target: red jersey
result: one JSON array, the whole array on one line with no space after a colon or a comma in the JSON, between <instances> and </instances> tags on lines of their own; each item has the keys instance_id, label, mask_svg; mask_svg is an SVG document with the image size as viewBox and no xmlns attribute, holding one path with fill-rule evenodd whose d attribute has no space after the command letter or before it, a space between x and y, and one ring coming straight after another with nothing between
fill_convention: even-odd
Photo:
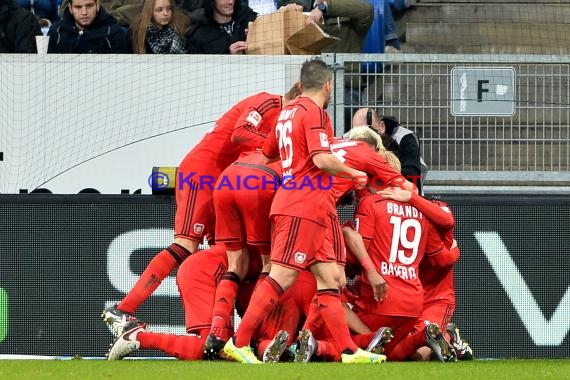
<instances>
[{"instance_id":1,"label":"red jersey","mask_svg":"<svg viewBox=\"0 0 570 380\"><path fill-rule=\"evenodd\" d=\"M356 303L360 308L374 314L418 317L421 313L423 305L423 290L419 275L419 265L425 253L434 253L443 248L443 245L436 247L428 246L428 237L433 231L433 227L429 220L417 209L413 205L385 199L380 195L371 195L362 199L357 207L355 218L357 228L365 241L369 255L376 268L388 284L388 295L381 303L374 301L371 287L367 281L366 276L362 276L362 284L359 289L360 296Z\"/></svg>"},{"instance_id":2,"label":"red jersey","mask_svg":"<svg viewBox=\"0 0 570 380\"><path fill-rule=\"evenodd\" d=\"M450 229L437 229L437 233L430 236L431 239L437 240L443 242L445 249L438 253L426 256L420 265L420 277L424 290L424 304L429 305L435 302L444 302L455 305L455 295L453 275L453 266L459 257L459 247L451 248L454 239L453 228ZM439 201L432 201L438 205L445 211L451 213L451 211L446 203Z\"/></svg>"},{"instance_id":3,"label":"red jersey","mask_svg":"<svg viewBox=\"0 0 570 380\"><path fill-rule=\"evenodd\" d=\"M251 168L278 178L276 178L275 189L277 189L277 186L282 175L282 170L281 165L279 161L277 161L267 164L265 162L264 156L260 150L254 150L241 153L239 157L234 164L235 165L242 166L247 168ZM274 183L268 182L266 187L270 187Z\"/></svg>"},{"instance_id":4,"label":"red jersey","mask_svg":"<svg viewBox=\"0 0 570 380\"><path fill-rule=\"evenodd\" d=\"M333 208L332 199L328 194L329 188L327 184L330 179L328 174L316 167L312 160L313 155L320 153L331 153L330 147L333 136L331 121L325 110L306 97L301 97L292 104L284 108L280 114L275 127L269 135L262 149L265 156L272 158L280 156L283 173L282 185L277 191L271 209L271 215L283 215L299 217L311 220L326 227L326 210Z\"/></svg>"},{"instance_id":5,"label":"red jersey","mask_svg":"<svg viewBox=\"0 0 570 380\"><path fill-rule=\"evenodd\" d=\"M370 183L378 184L380 182L384 184L394 183L393 184L403 183L407 180L398 172L379 154L362 141L339 138L335 138L331 148L333 154L343 163L355 169L365 172L369 177ZM350 179L346 179L335 177L333 183L331 194L335 202L341 197L353 188L354 182ZM336 209L331 211L336 212Z\"/></svg>"},{"instance_id":6,"label":"red jersey","mask_svg":"<svg viewBox=\"0 0 570 380\"><path fill-rule=\"evenodd\" d=\"M246 151L261 147L267 135L274 125L282 107L282 99L281 95L270 94L266 92L262 92L243 99L224 114L214 125L191 151L192 157L199 157L201 162L215 162L220 172L237 159L240 153Z\"/></svg>"},{"instance_id":7,"label":"red jersey","mask_svg":"<svg viewBox=\"0 0 570 380\"><path fill-rule=\"evenodd\" d=\"M450 265L442 267L435 263L426 256L420 265L420 278L424 291L424 305L429 305L435 302L439 302L443 301L447 303L455 305L455 294L453 272L453 265ZM459 258L459 247L455 247L450 250L446 248L437 255L447 255L454 258Z\"/></svg>"}]
</instances>

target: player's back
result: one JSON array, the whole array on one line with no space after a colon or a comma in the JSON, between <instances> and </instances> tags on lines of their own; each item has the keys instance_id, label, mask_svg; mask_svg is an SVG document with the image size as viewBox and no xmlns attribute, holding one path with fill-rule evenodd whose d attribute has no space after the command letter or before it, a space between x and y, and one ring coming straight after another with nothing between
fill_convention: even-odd
<instances>
[{"instance_id":1,"label":"player's back","mask_svg":"<svg viewBox=\"0 0 570 380\"><path fill-rule=\"evenodd\" d=\"M244 167L248 167L259 170L268 174L275 176L277 181L281 178L282 172L281 164L278 160L270 163L266 163L263 155L260 150L255 150L253 151L242 152L234 164L239 165L244 165Z\"/></svg>"},{"instance_id":2,"label":"player's back","mask_svg":"<svg viewBox=\"0 0 570 380\"><path fill-rule=\"evenodd\" d=\"M283 170L282 186L278 189L272 206L271 215L283 215L296 216L312 220L326 226L325 216L323 211L332 208L328 205L333 201L328 195L329 188L328 184L329 176L315 165L312 158L317 153L331 153L330 146L333 137L330 119L325 110L306 97L301 97L295 102L282 110L278 119L273 135L268 137L273 140L273 147L278 146Z\"/></svg>"},{"instance_id":3,"label":"player's back","mask_svg":"<svg viewBox=\"0 0 570 380\"><path fill-rule=\"evenodd\" d=\"M379 272L388 284L389 291L388 298L380 304L378 309L382 314L419 316L423 302L423 289L419 277L419 266L425 254L427 245L427 239L433 228L430 222L419 210L408 204L386 199L379 195L371 195L362 199L355 216L359 229L363 237L371 240L368 251L372 260ZM367 283L361 287L364 298L371 298L371 290Z\"/></svg>"},{"instance_id":4,"label":"player's back","mask_svg":"<svg viewBox=\"0 0 570 380\"><path fill-rule=\"evenodd\" d=\"M267 135L274 123L281 109L282 103L281 96L264 92L262 92L243 99L231 108L218 119L212 128L210 128L202 139L194 148L190 153L192 157L196 158L201 162L208 162L215 163L220 170L224 169L238 158L240 154L244 149L240 144L232 143L232 136L236 128L242 127L246 128L255 129L259 134Z\"/></svg>"}]
</instances>

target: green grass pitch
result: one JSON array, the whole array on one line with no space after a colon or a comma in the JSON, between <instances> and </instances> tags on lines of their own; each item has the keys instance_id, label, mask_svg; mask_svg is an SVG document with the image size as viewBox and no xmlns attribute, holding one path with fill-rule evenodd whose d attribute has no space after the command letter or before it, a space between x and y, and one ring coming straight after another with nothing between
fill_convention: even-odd
<instances>
[{"instance_id":1,"label":"green grass pitch","mask_svg":"<svg viewBox=\"0 0 570 380\"><path fill-rule=\"evenodd\" d=\"M154 380L173 379L219 380L223 379L246 380L267 380L282 379L286 380L307 379L313 380L320 379L396 380L401 379L411 380L422 379L510 379L518 380L529 379L570 379L570 359L558 360L476 360L472 362L443 363L386 363L378 365L345 365L338 363L322 363L298 364L284 363L256 366L225 362L186 362L171 360L127 360L120 362L108 362L100 360L0 360L0 379L108 379L137 380L150 379Z\"/></svg>"}]
</instances>

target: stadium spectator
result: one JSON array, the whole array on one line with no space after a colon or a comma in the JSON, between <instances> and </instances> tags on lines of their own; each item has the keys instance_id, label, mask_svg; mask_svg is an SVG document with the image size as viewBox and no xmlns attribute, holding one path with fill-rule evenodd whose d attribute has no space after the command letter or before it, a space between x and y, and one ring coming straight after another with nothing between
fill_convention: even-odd
<instances>
[{"instance_id":1,"label":"stadium spectator","mask_svg":"<svg viewBox=\"0 0 570 380\"><path fill-rule=\"evenodd\" d=\"M144 0L142 10L131 27L132 47L134 53L141 54L182 54L187 53L185 46L185 38L186 28L183 15L176 6L173 0Z\"/></svg>"},{"instance_id":2,"label":"stadium spectator","mask_svg":"<svg viewBox=\"0 0 570 380\"><path fill-rule=\"evenodd\" d=\"M187 49L189 53L204 54L245 54L247 48L246 39L246 32L248 27L248 23L255 20L258 15L253 10L239 0L204 0L205 19L189 32L187 43Z\"/></svg>"},{"instance_id":3,"label":"stadium spectator","mask_svg":"<svg viewBox=\"0 0 570 380\"><path fill-rule=\"evenodd\" d=\"M204 0L175 0L178 6L189 20L192 27L198 25L202 22L206 21L205 15L204 4Z\"/></svg>"},{"instance_id":4,"label":"stadium spectator","mask_svg":"<svg viewBox=\"0 0 570 380\"><path fill-rule=\"evenodd\" d=\"M24 8L31 11L36 17L41 27L48 27L60 19L58 12L62 2L61 0L19 0L19 4Z\"/></svg>"},{"instance_id":5,"label":"stadium spectator","mask_svg":"<svg viewBox=\"0 0 570 380\"><path fill-rule=\"evenodd\" d=\"M331 1L317 0L277 0L280 7L290 4L298 4L303 7L303 12L310 12L310 18L322 27L323 31L341 40L327 47L323 52L328 53L361 53L364 45L364 41L374 20L374 12L372 4L365 0L335 0ZM347 62L344 67L344 98L346 104L357 105L361 104L362 90L364 84L360 76L361 64L357 62ZM350 125L350 112L347 108L345 112L345 118Z\"/></svg>"},{"instance_id":6,"label":"stadium spectator","mask_svg":"<svg viewBox=\"0 0 570 380\"><path fill-rule=\"evenodd\" d=\"M395 18L404 13L407 9L415 7L415 6L419 0L386 0L384 3L384 32L385 42L384 53L399 53L401 46L396 27Z\"/></svg>"},{"instance_id":7,"label":"stadium spectator","mask_svg":"<svg viewBox=\"0 0 570 380\"><path fill-rule=\"evenodd\" d=\"M140 13L142 9L142 1L138 0L99 0L100 4L106 11L109 14L115 18L119 24L127 30L131 25ZM69 0L63 0L59 10L59 15L61 19L69 5Z\"/></svg>"},{"instance_id":8,"label":"stadium spectator","mask_svg":"<svg viewBox=\"0 0 570 380\"><path fill-rule=\"evenodd\" d=\"M29 11L21 7L16 1L10 0L0 0L0 53L37 53L35 37L41 34L40 26L36 20L35 16Z\"/></svg>"},{"instance_id":9,"label":"stadium spectator","mask_svg":"<svg viewBox=\"0 0 570 380\"><path fill-rule=\"evenodd\" d=\"M385 53L396 53L400 52L400 43L396 29L396 26L392 11L392 7L389 0L385 0L384 3L384 29L385 45L384 49Z\"/></svg>"},{"instance_id":10,"label":"stadium spectator","mask_svg":"<svg viewBox=\"0 0 570 380\"><path fill-rule=\"evenodd\" d=\"M324 49L324 52L341 53L358 53L362 52L364 41L369 30L373 22L374 16L373 8L372 4L365 0L336 0L327 2L323 0L278 0L278 6L281 7L291 3L295 3L303 6L303 12L310 12L310 19L321 26L324 31L332 36L339 38L341 40Z\"/></svg>"},{"instance_id":11,"label":"stadium spectator","mask_svg":"<svg viewBox=\"0 0 570 380\"><path fill-rule=\"evenodd\" d=\"M115 335L120 336L126 323L136 319L132 314L154 291L165 277L188 257L197 251L199 245L205 238L213 238L214 222L213 187L201 181L211 180L211 185L218 179L222 171L236 160L242 152L258 148L262 145L267 134L275 123L281 109L297 97L300 91L296 83L284 96L262 92L243 99L222 115L202 139L184 158L178 168L178 173L184 176L176 188L175 238L171 245L157 254L150 262L133 288L118 305L105 309L102 314L104 321L110 325Z\"/></svg>"},{"instance_id":12,"label":"stadium spectator","mask_svg":"<svg viewBox=\"0 0 570 380\"><path fill-rule=\"evenodd\" d=\"M394 149L401 163L402 173L405 177L416 185L421 194L424 181L427 174L427 166L421 156L419 139L414 132L402 126L398 123L397 119L391 116L379 116L372 108L361 108L354 113L352 126L361 126L365 125L380 133L387 148Z\"/></svg>"},{"instance_id":13,"label":"stadium spectator","mask_svg":"<svg viewBox=\"0 0 570 380\"><path fill-rule=\"evenodd\" d=\"M247 364L261 364L250 347L252 337L266 315L270 313L286 290L292 285L300 271L310 268L317 280L317 300L320 314L341 349L343 363L368 362L381 362L383 357L362 351L351 340L340 299L340 276L333 246L325 245L332 242L330 236L334 231L327 228L329 224L328 203L332 200L326 195L327 190L316 185L324 182L325 172L334 175L341 173L356 181L363 181L365 174L342 164L330 151L333 136L331 123L325 109L328 105L332 91L332 71L322 60L314 59L302 64L300 79L303 92L300 98L281 112L277 123L263 146L263 153L269 160L281 158L284 176L290 176L290 180L309 182L315 186L296 186L285 190L285 184L277 190L271 209L271 216L274 227L271 251L271 269L269 275L256 287L249 306L234 337L228 340L223 350L228 358Z\"/></svg>"},{"instance_id":14,"label":"stadium spectator","mask_svg":"<svg viewBox=\"0 0 570 380\"><path fill-rule=\"evenodd\" d=\"M107 13L97 0L70 0L61 20L52 25L49 31L50 39L48 53L81 53L100 54L126 53L130 51L127 33L117 22L115 18Z\"/></svg>"}]
</instances>

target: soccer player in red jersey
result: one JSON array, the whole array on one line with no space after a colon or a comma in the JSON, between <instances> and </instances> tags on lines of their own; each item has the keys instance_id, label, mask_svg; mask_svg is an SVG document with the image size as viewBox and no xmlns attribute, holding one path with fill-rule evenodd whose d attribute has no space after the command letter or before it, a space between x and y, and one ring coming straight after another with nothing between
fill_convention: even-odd
<instances>
[{"instance_id":1,"label":"soccer player in red jersey","mask_svg":"<svg viewBox=\"0 0 570 380\"><path fill-rule=\"evenodd\" d=\"M287 105L300 94L299 84L295 84L285 96L262 92L244 99L235 105L222 116L191 151L186 156L179 165L176 192L175 237L174 242L167 248L158 253L150 262L133 288L118 305L105 309L101 316L111 327L117 337L123 332L123 326L128 322L137 320L132 314L154 291L165 277L189 256L197 251L199 245L203 240L204 236L209 237L213 236L214 220L213 191L214 185L221 172L239 157L240 153L261 147L283 106Z\"/></svg>"},{"instance_id":2,"label":"soccer player in red jersey","mask_svg":"<svg viewBox=\"0 0 570 380\"><path fill-rule=\"evenodd\" d=\"M302 64L300 80L303 91L300 98L280 113L275 127L269 135L263 147L263 154L271 160L280 156L283 172L282 186L277 190L271 209L271 216L274 227L270 274L256 287L247 311L234 337L224 345L224 352L229 358L243 363L260 364L250 346L251 339L262 320L278 302L284 291L292 285L300 271L310 268L317 280L317 297L321 315L343 352L342 362L378 362L383 358L359 350L351 339L340 300L340 276L335 256L331 250L321 251L319 245L326 239L329 204L332 200L323 184L325 173L336 175L341 173L358 182L366 177L364 173L342 164L330 151L333 134L329 117L325 110L329 102L332 89L332 71L322 60L314 59Z\"/></svg>"},{"instance_id":3,"label":"soccer player in red jersey","mask_svg":"<svg viewBox=\"0 0 570 380\"><path fill-rule=\"evenodd\" d=\"M239 284L249 270L249 256L247 252L261 256L264 266L262 272L268 273L270 266L269 258L271 239L271 225L269 216L271 205L281 177L281 165L279 160L266 165L261 151L244 152L238 160L224 170L216 183L214 194L214 205L216 217L216 242L225 244L228 257L228 270L223 276L216 290L216 300L212 314L212 326L204 348L205 357L215 359L229 337L226 326L230 320Z\"/></svg>"},{"instance_id":4,"label":"soccer player in red jersey","mask_svg":"<svg viewBox=\"0 0 570 380\"><path fill-rule=\"evenodd\" d=\"M468 343L462 340L456 327L451 321L455 308L455 292L453 280L453 267L459 258L460 253L452 229L440 229L436 227L438 234L433 234L429 237L443 242L445 249L434 255L427 255L420 264L420 278L424 291L424 298L423 311L410 335L396 349L405 351L401 356L407 355L416 360L429 360L433 350L436 357L440 360L454 360L455 356L460 360L468 360L473 358L472 350ZM423 332L426 326L433 323L446 328L453 348L451 357L444 357L441 353L441 347L430 348L426 346ZM446 211L451 212L447 204L434 199L433 202Z\"/></svg>"},{"instance_id":5,"label":"soccer player in red jersey","mask_svg":"<svg viewBox=\"0 0 570 380\"><path fill-rule=\"evenodd\" d=\"M409 182L387 162L383 156L377 153L382 147L381 137L369 127L354 129L352 139L345 139L335 138L331 150L339 160L348 166L365 172L373 183L380 183L386 186L400 186L413 190L413 185ZM307 339L313 339L309 336L313 335L319 339L330 340L330 336L327 332L327 328L323 329L318 318L308 318L299 337L301 343L296 357L296 361L307 361L313 353L304 351L311 348L309 344L305 344ZM345 256L343 237L337 214L336 206L328 209L328 228L332 233L332 246L337 255L337 262L340 266L341 274L344 274ZM353 182L336 177L332 181L331 190L329 194L334 201L328 204L334 206L337 201L349 191L353 189ZM325 355L323 343L319 347L321 357L336 358L341 356L329 350ZM317 315L317 302L311 302L312 311L310 315ZM321 332L325 332L324 336Z\"/></svg>"},{"instance_id":6,"label":"soccer player in red jersey","mask_svg":"<svg viewBox=\"0 0 570 380\"><path fill-rule=\"evenodd\" d=\"M211 326L211 318L216 286L227 269L227 259L224 244L218 244L191 256L180 265L177 275L177 283L183 305L187 335L178 335L152 332L147 330L145 325L135 322L127 323L124 333L115 340L108 353L108 360L119 360L138 349L157 349L182 360L198 360L202 359L205 340ZM252 291L257 278L253 276L247 278L246 283L241 287L239 300L246 304ZM253 258L252 267L260 268L260 261ZM239 309L244 309L247 305L240 305Z\"/></svg>"},{"instance_id":7,"label":"soccer player in red jersey","mask_svg":"<svg viewBox=\"0 0 570 380\"><path fill-rule=\"evenodd\" d=\"M366 277L362 277L359 288L359 296L355 302L355 310L362 321L373 331L385 326L391 327L394 333L394 339L383 348L389 359L394 360L392 349L411 331L421 312L423 304L423 291L419 276L419 265L425 253L434 254L443 249L443 244L435 244L427 237L435 231L430 220L437 219L440 225L450 229L453 225L452 215L443 211L437 206L414 193L397 188L391 190L381 190L379 194L367 196L359 202L355 215L355 223L365 243L365 247L374 266L387 283L388 293L380 303L376 300L372 288L367 282ZM385 196L394 191L402 191L412 195L409 204L389 199ZM354 340L365 345L371 340L370 336L360 336Z\"/></svg>"}]
</instances>

